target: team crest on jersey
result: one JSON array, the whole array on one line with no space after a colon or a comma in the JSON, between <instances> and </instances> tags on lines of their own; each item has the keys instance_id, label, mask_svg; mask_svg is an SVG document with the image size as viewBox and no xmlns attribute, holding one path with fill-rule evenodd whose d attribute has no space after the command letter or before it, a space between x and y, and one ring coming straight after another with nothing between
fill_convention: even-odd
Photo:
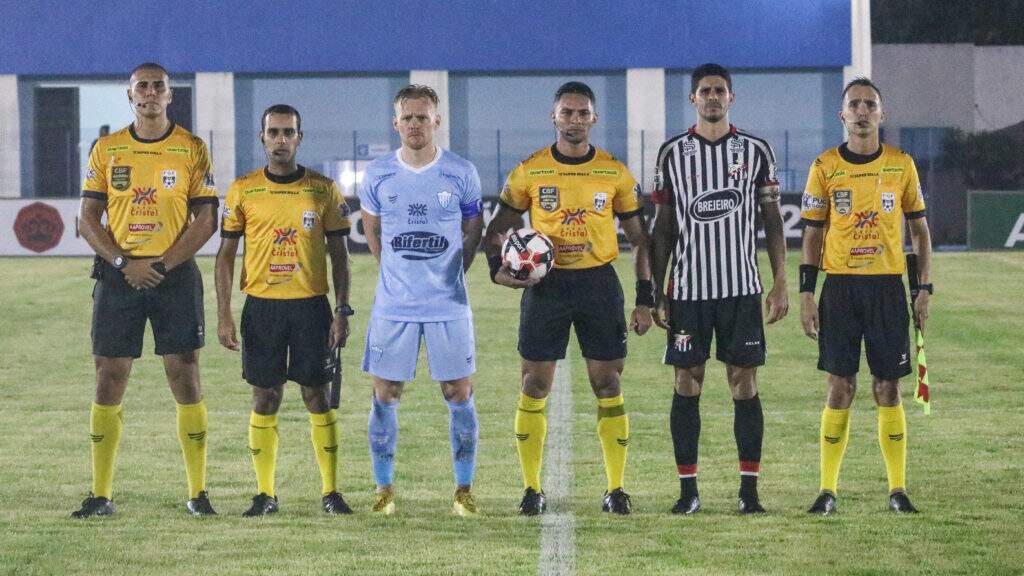
<instances>
[{"instance_id":1,"label":"team crest on jersey","mask_svg":"<svg viewBox=\"0 0 1024 576\"><path fill-rule=\"evenodd\" d=\"M316 218L316 212L311 210L304 210L302 217L302 225L304 229L308 231L312 229L314 225Z\"/></svg>"},{"instance_id":2,"label":"team crest on jersey","mask_svg":"<svg viewBox=\"0 0 1024 576\"><path fill-rule=\"evenodd\" d=\"M845 189L843 190L835 190L833 196L836 212L841 215L846 216L850 214L852 210L852 190Z\"/></svg>"},{"instance_id":3,"label":"team crest on jersey","mask_svg":"<svg viewBox=\"0 0 1024 576\"><path fill-rule=\"evenodd\" d=\"M598 192L594 194L594 212L601 212L605 208L607 200L607 193L603 192Z\"/></svg>"},{"instance_id":4,"label":"team crest on jersey","mask_svg":"<svg viewBox=\"0 0 1024 576\"><path fill-rule=\"evenodd\" d=\"M881 192L881 202L882 210L888 213L892 212L895 208L895 196L896 196L894 192Z\"/></svg>"},{"instance_id":5,"label":"team crest on jersey","mask_svg":"<svg viewBox=\"0 0 1024 576\"><path fill-rule=\"evenodd\" d=\"M689 156L695 154L697 148L696 143L692 140L684 140L682 144L682 152L684 156Z\"/></svg>"},{"instance_id":6,"label":"team crest on jersey","mask_svg":"<svg viewBox=\"0 0 1024 576\"><path fill-rule=\"evenodd\" d=\"M162 171L162 180L164 188L168 190L172 189L176 183L176 170L171 169L167 169Z\"/></svg>"},{"instance_id":7,"label":"team crest on jersey","mask_svg":"<svg viewBox=\"0 0 1024 576\"><path fill-rule=\"evenodd\" d=\"M733 179L739 179L747 177L747 165L744 161L739 163L731 163L729 167L729 177Z\"/></svg>"},{"instance_id":8,"label":"team crest on jersey","mask_svg":"<svg viewBox=\"0 0 1024 576\"><path fill-rule=\"evenodd\" d=\"M688 352L692 350L692 344L693 336L688 334L684 331L679 331L674 336L673 347L680 352Z\"/></svg>"},{"instance_id":9,"label":"team crest on jersey","mask_svg":"<svg viewBox=\"0 0 1024 576\"><path fill-rule=\"evenodd\" d=\"M538 195L540 207L546 211L553 212L558 208L559 202L559 192L557 187L540 187Z\"/></svg>"},{"instance_id":10,"label":"team crest on jersey","mask_svg":"<svg viewBox=\"0 0 1024 576\"><path fill-rule=\"evenodd\" d=\"M130 185L131 175L131 166L113 166L111 169L111 177L110 181L111 185L115 190L124 191L128 189Z\"/></svg>"},{"instance_id":11,"label":"team crest on jersey","mask_svg":"<svg viewBox=\"0 0 1024 576\"><path fill-rule=\"evenodd\" d=\"M451 192L447 190L443 190L438 192L436 196L439 204L442 209L447 209L452 197Z\"/></svg>"},{"instance_id":12,"label":"team crest on jersey","mask_svg":"<svg viewBox=\"0 0 1024 576\"><path fill-rule=\"evenodd\" d=\"M732 138L729 143L729 153L739 154L744 152L745 146L742 140L738 138Z\"/></svg>"}]
</instances>

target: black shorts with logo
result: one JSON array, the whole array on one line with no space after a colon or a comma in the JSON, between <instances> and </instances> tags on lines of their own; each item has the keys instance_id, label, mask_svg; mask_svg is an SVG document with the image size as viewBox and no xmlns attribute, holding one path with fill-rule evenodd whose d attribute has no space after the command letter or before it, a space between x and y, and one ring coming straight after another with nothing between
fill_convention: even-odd
<instances>
[{"instance_id":1,"label":"black shorts with logo","mask_svg":"<svg viewBox=\"0 0 1024 576\"><path fill-rule=\"evenodd\" d=\"M94 305L91 330L94 354L100 356L137 358L141 356L146 321L151 322L155 343L155 354L160 355L186 353L203 347L205 333L202 276L194 260L187 261L170 270L162 282L152 289L137 290L128 284L122 272L115 269L103 259L96 258L93 277L97 279L93 292Z\"/></svg>"},{"instance_id":2,"label":"black shorts with logo","mask_svg":"<svg viewBox=\"0 0 1024 576\"><path fill-rule=\"evenodd\" d=\"M862 338L871 374L880 379L894 380L911 373L908 300L901 277L897 275L830 275L825 279L819 302L819 369L838 376L853 376L859 371Z\"/></svg>"},{"instance_id":3,"label":"black shorts with logo","mask_svg":"<svg viewBox=\"0 0 1024 576\"><path fill-rule=\"evenodd\" d=\"M524 290L521 303L518 350L523 359L534 361L552 361L564 358L569 338L570 327L574 325L584 358L602 361L618 360L625 357L627 352L627 339L623 291L613 267L609 263L597 267L575 270L553 268L540 283Z\"/></svg>"},{"instance_id":4,"label":"black shorts with logo","mask_svg":"<svg viewBox=\"0 0 1024 576\"><path fill-rule=\"evenodd\" d=\"M278 386L289 380L308 387L321 387L330 380L329 368L333 360L328 341L333 315L326 296L297 299L267 299L247 296L243 308L241 322L243 377L250 385L266 388Z\"/></svg>"},{"instance_id":5,"label":"black shorts with logo","mask_svg":"<svg viewBox=\"0 0 1024 576\"><path fill-rule=\"evenodd\" d=\"M669 304L669 331L664 363L683 368L688 368L704 364L710 357L711 341L714 333L716 345L716 357L720 362L739 367L756 367L765 364L766 348L760 294L706 300L671 300Z\"/></svg>"}]
</instances>

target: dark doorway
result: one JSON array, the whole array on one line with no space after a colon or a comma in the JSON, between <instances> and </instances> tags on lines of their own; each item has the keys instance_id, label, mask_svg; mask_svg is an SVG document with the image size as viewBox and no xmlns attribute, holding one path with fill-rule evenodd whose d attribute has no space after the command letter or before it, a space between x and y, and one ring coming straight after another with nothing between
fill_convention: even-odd
<instances>
[{"instance_id":1,"label":"dark doorway","mask_svg":"<svg viewBox=\"0 0 1024 576\"><path fill-rule=\"evenodd\" d=\"M167 113L170 120L191 132L193 128L192 107L192 88L189 86L172 86L172 101L167 109Z\"/></svg>"},{"instance_id":2,"label":"dark doorway","mask_svg":"<svg viewBox=\"0 0 1024 576\"><path fill-rule=\"evenodd\" d=\"M34 186L32 195L36 197L78 197L80 184L79 151L79 100L77 88L36 88L34 102Z\"/></svg>"}]
</instances>

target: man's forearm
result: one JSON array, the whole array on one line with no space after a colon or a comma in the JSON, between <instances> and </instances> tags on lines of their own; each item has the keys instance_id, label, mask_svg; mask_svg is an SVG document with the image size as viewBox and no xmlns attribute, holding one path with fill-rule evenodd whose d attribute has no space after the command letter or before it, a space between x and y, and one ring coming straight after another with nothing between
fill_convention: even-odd
<instances>
[{"instance_id":1,"label":"man's forearm","mask_svg":"<svg viewBox=\"0 0 1024 576\"><path fill-rule=\"evenodd\" d=\"M483 220L482 215L469 220L463 220L462 230L463 234L463 247L462 254L464 271L468 270L474 259L480 244L483 232Z\"/></svg>"},{"instance_id":2,"label":"man's forearm","mask_svg":"<svg viewBox=\"0 0 1024 576\"><path fill-rule=\"evenodd\" d=\"M347 245L344 238L336 239L332 239L328 241L328 248L330 253L332 272L332 278L335 294L335 307L349 303L350 285L350 279L351 277Z\"/></svg>"},{"instance_id":3,"label":"man's forearm","mask_svg":"<svg viewBox=\"0 0 1024 576\"><path fill-rule=\"evenodd\" d=\"M162 258L165 267L169 270L192 258L201 249L217 230L215 213L216 209L213 204L203 204L198 206L195 218L176 241L164 254Z\"/></svg>"},{"instance_id":4,"label":"man's forearm","mask_svg":"<svg viewBox=\"0 0 1024 576\"><path fill-rule=\"evenodd\" d=\"M774 284L785 284L785 269L786 247L783 224L781 214L778 209L778 204L773 204L775 210L767 210L763 212L767 251L772 270Z\"/></svg>"}]
</instances>

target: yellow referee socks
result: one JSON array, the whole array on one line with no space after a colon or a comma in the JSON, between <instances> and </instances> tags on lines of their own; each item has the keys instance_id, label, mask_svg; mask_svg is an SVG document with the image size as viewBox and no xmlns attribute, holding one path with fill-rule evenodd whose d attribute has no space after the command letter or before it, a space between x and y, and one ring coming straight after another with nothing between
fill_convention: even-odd
<instances>
[{"instance_id":1,"label":"yellow referee socks","mask_svg":"<svg viewBox=\"0 0 1024 576\"><path fill-rule=\"evenodd\" d=\"M207 447L207 410L204 400L194 404L177 404L177 430L185 465L190 499L198 497L200 491L205 491Z\"/></svg>"},{"instance_id":2,"label":"yellow referee socks","mask_svg":"<svg viewBox=\"0 0 1024 576\"><path fill-rule=\"evenodd\" d=\"M905 480L907 445L906 433L907 429L905 414L902 403L892 407L878 407L878 437L886 468L890 493L899 490L905 490L906 486Z\"/></svg>"},{"instance_id":3,"label":"yellow referee socks","mask_svg":"<svg viewBox=\"0 0 1024 576\"><path fill-rule=\"evenodd\" d=\"M820 489L836 495L840 468L849 439L850 409L833 409L826 406L822 413L820 429Z\"/></svg>"},{"instance_id":4,"label":"yellow referee socks","mask_svg":"<svg viewBox=\"0 0 1024 576\"><path fill-rule=\"evenodd\" d=\"M276 457L278 445L277 415L262 415L252 412L250 416L249 435L249 447L257 479L257 491L271 496L275 495L274 487L275 477Z\"/></svg>"},{"instance_id":5,"label":"yellow referee socks","mask_svg":"<svg viewBox=\"0 0 1024 576\"><path fill-rule=\"evenodd\" d=\"M336 421L336 414L334 410L323 413L310 413L309 417L311 426L311 438L322 481L322 495L337 491L336 480L336 473L338 454L338 446L339 442Z\"/></svg>"},{"instance_id":6,"label":"yellow referee socks","mask_svg":"<svg viewBox=\"0 0 1024 576\"><path fill-rule=\"evenodd\" d=\"M607 482L607 492L624 487L624 471L629 441L629 421L624 409L624 400L622 394L611 398L598 398L598 410L597 431L602 446Z\"/></svg>"},{"instance_id":7,"label":"yellow referee socks","mask_svg":"<svg viewBox=\"0 0 1024 576\"><path fill-rule=\"evenodd\" d=\"M525 488L532 488L536 491L541 491L540 474L547 429L547 420L545 412L546 398L537 399L520 393L514 424L514 429L517 440L517 447Z\"/></svg>"},{"instance_id":8,"label":"yellow referee socks","mask_svg":"<svg viewBox=\"0 0 1024 576\"><path fill-rule=\"evenodd\" d=\"M95 496L112 499L112 485L115 460L123 427L123 413L121 404L113 405L99 405L94 402L91 407L90 422L90 429L93 477L92 491Z\"/></svg>"}]
</instances>

